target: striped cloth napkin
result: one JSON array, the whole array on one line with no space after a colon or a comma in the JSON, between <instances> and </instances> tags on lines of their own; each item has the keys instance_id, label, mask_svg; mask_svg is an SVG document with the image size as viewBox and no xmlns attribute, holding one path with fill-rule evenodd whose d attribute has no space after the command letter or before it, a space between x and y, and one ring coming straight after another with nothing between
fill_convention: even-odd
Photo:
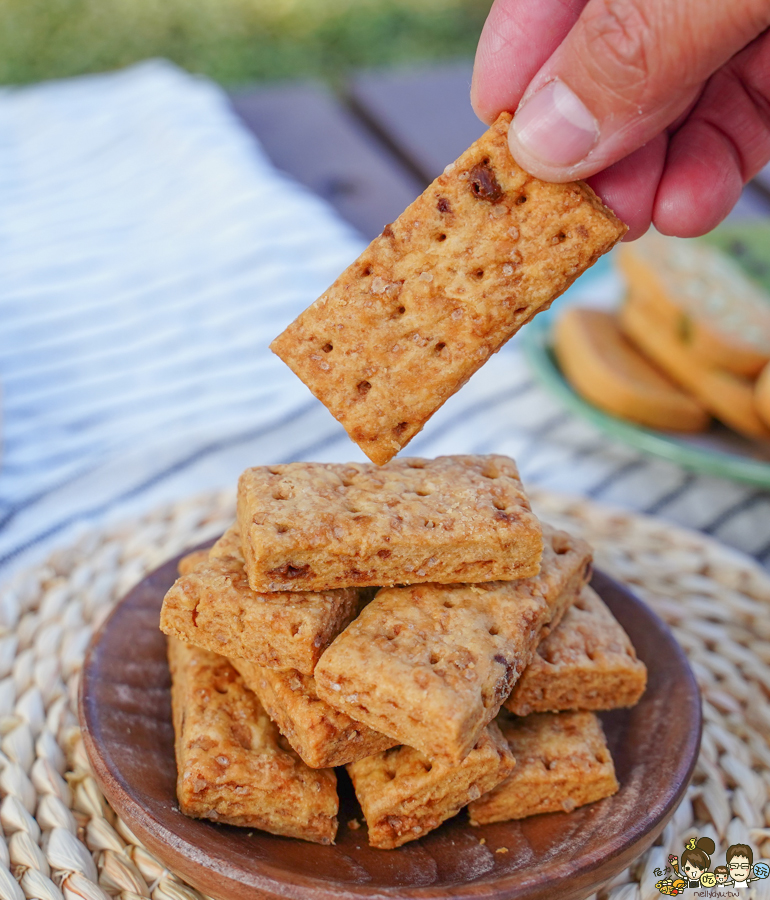
<instances>
[{"instance_id":1,"label":"striped cloth napkin","mask_svg":"<svg viewBox=\"0 0 770 900\"><path fill-rule=\"evenodd\" d=\"M335 421L266 346L285 325L324 290L365 245L361 238L319 199L277 171L231 111L225 94L218 87L157 60L114 73L0 91L0 385L2 389L0 484L0 573L4 574L65 538L69 529L139 513L159 503L233 484L247 465L298 460L340 461L364 458ZM527 481L667 517L706 531L770 563L770 494L743 485L694 474L611 441L565 411L534 383L514 339L442 408L406 452L419 454L503 452L516 458ZM581 279L571 296L611 294L617 288L611 267L604 264Z\"/></svg>"}]
</instances>

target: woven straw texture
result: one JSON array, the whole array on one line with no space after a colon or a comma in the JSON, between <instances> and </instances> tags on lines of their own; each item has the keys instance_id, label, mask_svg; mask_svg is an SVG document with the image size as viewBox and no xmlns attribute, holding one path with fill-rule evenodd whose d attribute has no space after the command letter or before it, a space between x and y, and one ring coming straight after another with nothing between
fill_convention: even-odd
<instances>
[{"instance_id":1,"label":"woven straw texture","mask_svg":"<svg viewBox=\"0 0 770 900\"><path fill-rule=\"evenodd\" d=\"M162 867L109 808L91 774L77 724L76 699L79 668L89 639L119 598L149 571L186 548L222 532L234 517L234 496L223 492L160 509L136 521L86 534L72 545L53 554L40 566L17 574L0 592L0 825L0 900L79 900L150 897L154 900L198 900L202 896ZM770 751L767 738L770 733L770 577L750 560L706 538L656 520L601 507L588 501L533 491L535 508L544 519L587 538L595 547L597 565L632 587L669 623L687 653L703 692L705 722L702 748L693 783L658 843L594 896L601 900L646 900L659 896L653 869L664 867L669 853L679 855L689 837L711 835L722 849L730 843L750 843L761 857L770 858Z\"/></svg>"}]
</instances>

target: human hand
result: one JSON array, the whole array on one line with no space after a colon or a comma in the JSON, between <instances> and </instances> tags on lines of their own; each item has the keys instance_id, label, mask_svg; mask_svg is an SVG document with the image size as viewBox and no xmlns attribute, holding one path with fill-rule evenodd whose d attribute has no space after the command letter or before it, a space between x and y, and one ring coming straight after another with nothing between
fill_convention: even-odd
<instances>
[{"instance_id":1,"label":"human hand","mask_svg":"<svg viewBox=\"0 0 770 900\"><path fill-rule=\"evenodd\" d=\"M629 227L626 240L641 236L652 222L660 232L685 237L706 233L723 219L735 204L744 185L770 160L770 0L495 0L481 35L476 56L471 97L476 114L489 123L503 110L516 110L508 138L516 162L535 176L555 182L585 179Z\"/></svg>"}]
</instances>

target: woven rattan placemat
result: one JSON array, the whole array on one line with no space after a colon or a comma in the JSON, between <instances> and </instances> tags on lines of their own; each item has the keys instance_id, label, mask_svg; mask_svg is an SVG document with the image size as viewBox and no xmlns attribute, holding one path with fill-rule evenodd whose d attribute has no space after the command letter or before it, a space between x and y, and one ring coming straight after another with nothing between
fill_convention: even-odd
<instances>
[{"instance_id":1,"label":"woven rattan placemat","mask_svg":"<svg viewBox=\"0 0 770 900\"><path fill-rule=\"evenodd\" d=\"M0 841L0 900L62 900L151 897L155 900L196 900L202 896L167 871L138 841L109 808L91 775L76 719L77 674L90 636L125 592L156 566L185 549L223 531L234 518L234 497L229 491L168 506L134 521L88 533L35 568L20 572L0 591L0 818L4 839ZM595 547L597 565L632 587L668 622L688 655L703 692L704 726L702 749L692 785L658 843L598 893L599 900L643 900L662 896L654 886L670 852L680 856L689 837L710 835L723 850L731 843L749 843L756 857L770 858L770 748L770 577L751 560L707 538L657 520L602 507L589 501L532 491L535 509L544 519L587 538Z\"/></svg>"}]
</instances>

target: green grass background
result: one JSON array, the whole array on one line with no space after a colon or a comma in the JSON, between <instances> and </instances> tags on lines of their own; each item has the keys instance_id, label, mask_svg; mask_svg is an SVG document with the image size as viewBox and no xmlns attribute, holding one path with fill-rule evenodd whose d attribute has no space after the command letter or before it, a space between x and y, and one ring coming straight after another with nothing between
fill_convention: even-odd
<instances>
[{"instance_id":1,"label":"green grass background","mask_svg":"<svg viewBox=\"0 0 770 900\"><path fill-rule=\"evenodd\" d=\"M114 69L148 57L165 57L193 72L205 74L227 85L300 77L319 77L334 83L351 69L471 56L492 0L0 0L0 83L15 84Z\"/></svg>"}]
</instances>

